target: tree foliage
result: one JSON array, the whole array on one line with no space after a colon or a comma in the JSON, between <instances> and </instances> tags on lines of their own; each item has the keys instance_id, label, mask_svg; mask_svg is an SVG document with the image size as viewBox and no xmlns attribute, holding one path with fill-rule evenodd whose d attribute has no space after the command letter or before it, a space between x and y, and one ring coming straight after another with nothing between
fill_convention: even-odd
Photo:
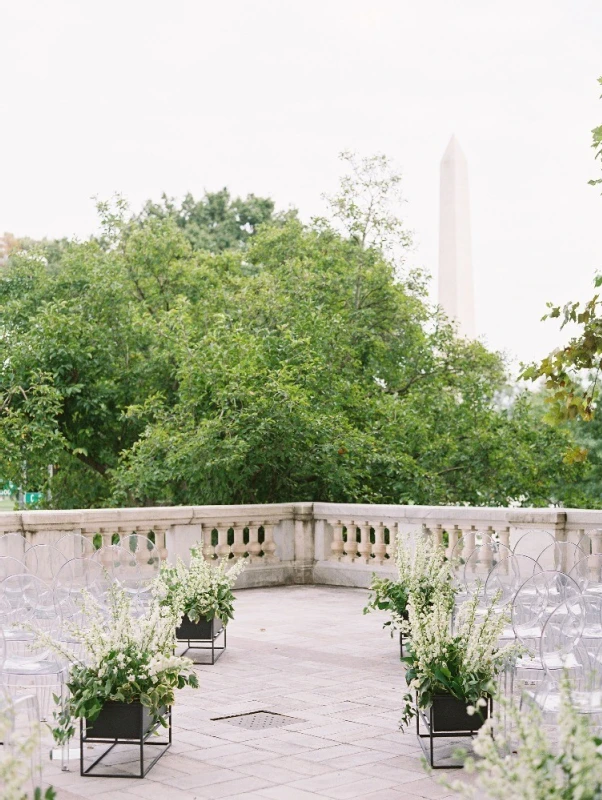
<instances>
[{"instance_id":1,"label":"tree foliage","mask_svg":"<svg viewBox=\"0 0 602 800\"><path fill-rule=\"evenodd\" d=\"M421 275L401 274L387 248L405 246L409 238L402 225L393 224L385 176L387 163L357 162L353 178L332 201L337 227L322 219L303 225L295 214L275 215L271 202L254 197L234 201L224 192L178 206L167 199L132 218L123 202L99 205L103 234L87 242L66 242L51 260L34 248L13 256L0 281L0 332L4 349L0 370L0 475L21 484L26 469L28 487L51 490L54 507L82 507L115 504L257 503L306 500L408 503L539 504L569 500L571 482L582 466L561 463L570 434L541 425L525 392L502 404L508 378L501 358L478 343L460 339L440 311L428 305ZM48 487L48 463L55 466L52 487ZM363 203L374 188L374 206Z\"/></svg>"},{"instance_id":2,"label":"tree foliage","mask_svg":"<svg viewBox=\"0 0 602 800\"><path fill-rule=\"evenodd\" d=\"M548 407L546 419L553 424L580 419L587 422L593 418L598 394L600 372L602 365L602 300L597 292L587 303L568 302L563 307L548 303L549 312L542 319L561 319L561 329L570 324L578 326L579 330L566 346L551 353L538 364L531 364L523 371L523 378L535 381L542 379L548 392L546 399ZM595 152L595 158L602 160L602 125L592 129L592 146ZM587 453L581 447L569 454L570 459L583 459ZM597 275L594 282L596 288L602 287L602 275ZM602 184L602 178L589 180L590 185Z\"/></svg>"}]
</instances>

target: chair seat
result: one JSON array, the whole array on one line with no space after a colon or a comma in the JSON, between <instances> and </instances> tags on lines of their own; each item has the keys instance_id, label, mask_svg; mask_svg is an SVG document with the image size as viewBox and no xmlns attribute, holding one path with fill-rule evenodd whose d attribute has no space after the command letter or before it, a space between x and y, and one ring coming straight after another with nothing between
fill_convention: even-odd
<instances>
[{"instance_id":1,"label":"chair seat","mask_svg":"<svg viewBox=\"0 0 602 800\"><path fill-rule=\"evenodd\" d=\"M4 637L6 641L34 641L35 637L33 633L29 631L21 630L17 628L8 628L3 630Z\"/></svg>"},{"instance_id":2,"label":"chair seat","mask_svg":"<svg viewBox=\"0 0 602 800\"><path fill-rule=\"evenodd\" d=\"M0 674L9 675L46 675L59 674L65 669L59 662L52 660L38 660L14 657L10 657L4 661Z\"/></svg>"},{"instance_id":3,"label":"chair seat","mask_svg":"<svg viewBox=\"0 0 602 800\"><path fill-rule=\"evenodd\" d=\"M602 690L595 690L591 692L581 691L572 691L571 697L572 704L579 713L598 713L602 712ZM555 714L559 712L561 704L561 695L556 691L540 694L531 697L543 711Z\"/></svg>"}]
</instances>

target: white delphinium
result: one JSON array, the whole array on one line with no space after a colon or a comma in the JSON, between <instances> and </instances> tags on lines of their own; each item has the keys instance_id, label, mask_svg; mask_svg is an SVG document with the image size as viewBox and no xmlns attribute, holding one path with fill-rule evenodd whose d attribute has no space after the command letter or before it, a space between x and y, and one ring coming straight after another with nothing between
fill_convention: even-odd
<instances>
[{"instance_id":1,"label":"white delphinium","mask_svg":"<svg viewBox=\"0 0 602 800\"><path fill-rule=\"evenodd\" d=\"M395 558L398 574L397 580L373 576L371 588L372 595L364 613L374 609L389 611L390 620L384 624L395 630L409 631L407 622L409 597L413 597L414 605L429 606L435 594L445 596L449 605L453 603L452 577L449 563L446 558L444 548L431 536L418 532L412 536L400 531L397 536Z\"/></svg>"},{"instance_id":2,"label":"white delphinium","mask_svg":"<svg viewBox=\"0 0 602 800\"><path fill-rule=\"evenodd\" d=\"M73 734L73 719L82 717L93 722L106 702L139 702L148 707L157 721L161 721L161 709L173 703L175 689L188 685L196 688L198 684L191 659L173 656L175 644L175 629L179 619L175 609L160 606L155 600L143 616L133 617L130 597L121 587L112 586L108 594L108 606L101 604L87 592L81 592L81 621L65 623L65 632L69 635L56 640L48 632L36 630L38 640L50 647L69 663L69 701L57 714L59 725L54 731L57 742L63 742Z\"/></svg>"},{"instance_id":3,"label":"white delphinium","mask_svg":"<svg viewBox=\"0 0 602 800\"><path fill-rule=\"evenodd\" d=\"M594 737L587 718L576 711L571 702L570 684L565 675L561 683L561 702L555 728L558 740L553 746L542 725L541 713L535 705L518 709L505 700L500 701L513 729L512 741L506 736L502 725L496 727L493 735L494 721L486 720L474 743L474 751L480 760L466 759L466 771L475 774L475 780L469 785L461 781L449 782L446 778L442 781L449 788L467 798L487 798L494 800L599 800L602 796L602 758L598 739Z\"/></svg>"},{"instance_id":4,"label":"white delphinium","mask_svg":"<svg viewBox=\"0 0 602 800\"><path fill-rule=\"evenodd\" d=\"M175 565L163 564L155 585L155 593L163 607L172 609L179 618L185 615L194 623L202 617L210 620L217 616L225 625L233 616L233 586L246 564L243 558L231 564L225 559L216 564L205 560L200 546L192 547L189 567L179 558Z\"/></svg>"},{"instance_id":5,"label":"white delphinium","mask_svg":"<svg viewBox=\"0 0 602 800\"><path fill-rule=\"evenodd\" d=\"M478 593L461 607L456 630L452 632L452 610L447 596L440 591L433 595L429 607L424 606L411 595L408 602L409 624L412 633L407 655L402 660L407 664L406 682L416 695L416 703L412 694L405 695L402 724L407 725L420 709L428 708L436 694L448 694L467 703L473 713L486 704L485 697L494 691L496 677L511 659L517 656L522 648L512 643L500 648L498 642L507 620L506 615L497 613L495 608L500 596L494 597L485 615L477 615L479 600Z\"/></svg>"}]
</instances>

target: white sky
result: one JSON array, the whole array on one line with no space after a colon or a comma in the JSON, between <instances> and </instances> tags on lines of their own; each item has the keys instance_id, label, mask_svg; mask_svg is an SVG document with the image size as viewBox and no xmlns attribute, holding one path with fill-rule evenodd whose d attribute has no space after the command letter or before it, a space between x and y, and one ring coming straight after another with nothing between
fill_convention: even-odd
<instances>
[{"instance_id":1,"label":"white sky","mask_svg":"<svg viewBox=\"0 0 602 800\"><path fill-rule=\"evenodd\" d=\"M219 0L84 0L0 0L0 229L34 237L90 234L96 227L92 195L105 199L120 191L136 206L164 191L175 196L228 186L234 194L270 194L280 207L298 206L304 219L323 211L322 192L334 190L340 170L337 153L347 148L366 154L386 152L405 174L406 214L417 243L411 261L437 274L438 164L451 134L456 133L469 162L471 187L477 328L488 344L525 360L542 356L561 341L555 322L540 323L546 300L561 302L590 295L593 273L602 267L602 196L586 182L600 173L590 147L592 127L602 123L597 77L602 73L602 3L598 0L473 0Z\"/></svg>"}]
</instances>

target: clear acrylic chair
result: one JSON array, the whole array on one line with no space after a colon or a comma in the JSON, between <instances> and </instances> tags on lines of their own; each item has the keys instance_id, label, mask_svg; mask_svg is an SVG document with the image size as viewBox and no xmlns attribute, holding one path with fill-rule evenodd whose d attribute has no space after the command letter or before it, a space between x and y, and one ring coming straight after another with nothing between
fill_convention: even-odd
<instances>
[{"instance_id":1,"label":"clear acrylic chair","mask_svg":"<svg viewBox=\"0 0 602 800\"><path fill-rule=\"evenodd\" d=\"M38 697L42 719L49 719L53 689L61 698L65 698L65 685L69 665L45 645L40 643L36 635L26 640L26 647L20 647L19 632L26 621L36 628L58 639L62 622L56 610L52 591L45 582L33 575L16 575L5 579L0 586L0 593L5 597L11 597L11 604L4 604L0 609L3 616L0 620L0 626L6 634L7 630L14 632L13 638L7 636L7 654L0 673L0 681L11 690L34 691ZM24 635L31 637L31 631L23 631Z\"/></svg>"},{"instance_id":2,"label":"clear acrylic chair","mask_svg":"<svg viewBox=\"0 0 602 800\"><path fill-rule=\"evenodd\" d=\"M30 545L25 537L18 533L9 533L7 534L0 535L0 557L8 556L9 557L15 558L20 561L24 560L25 552L29 549Z\"/></svg>"},{"instance_id":3,"label":"clear acrylic chair","mask_svg":"<svg viewBox=\"0 0 602 800\"><path fill-rule=\"evenodd\" d=\"M540 644L540 658L545 668L545 678L533 698L543 713L545 722L548 714L548 721L555 723L561 696L559 684L562 675L567 675L571 683L571 697L572 703L579 713L587 715L598 729L602 721L602 639L586 641L582 636L587 624L587 612L585 599L574 598L567 603L567 608L551 614L544 628Z\"/></svg>"},{"instance_id":4,"label":"clear acrylic chair","mask_svg":"<svg viewBox=\"0 0 602 800\"><path fill-rule=\"evenodd\" d=\"M0 557L0 582L10 575L17 574L21 574L28 571L23 561L21 561L13 557L7 556Z\"/></svg>"},{"instance_id":5,"label":"clear acrylic chair","mask_svg":"<svg viewBox=\"0 0 602 800\"><path fill-rule=\"evenodd\" d=\"M602 595L595 593L583 592L582 595L585 611L585 622L582 634L582 640L587 648L592 652L598 648L598 640L602 641Z\"/></svg>"},{"instance_id":6,"label":"clear acrylic chair","mask_svg":"<svg viewBox=\"0 0 602 800\"><path fill-rule=\"evenodd\" d=\"M147 606L151 599L151 590L154 583L159 574L161 563L161 557L158 549L149 537L138 534L129 534L121 537L119 544L134 556L140 573L140 587L138 591L138 599L143 606Z\"/></svg>"},{"instance_id":7,"label":"clear acrylic chair","mask_svg":"<svg viewBox=\"0 0 602 800\"><path fill-rule=\"evenodd\" d=\"M491 572L497 565L503 562L503 565L497 573L500 578L504 569L511 569L509 558L512 554L509 548L499 543L491 541L482 544L474 549L465 562L462 576L461 589L467 596L472 597L476 592L484 598L484 588Z\"/></svg>"},{"instance_id":8,"label":"clear acrylic chair","mask_svg":"<svg viewBox=\"0 0 602 800\"><path fill-rule=\"evenodd\" d=\"M586 605L582 596L569 595L561 604L551 611L543 625L539 645L540 661L547 674L559 671L570 671L581 664L575 657L576 644L581 640L585 626L586 618Z\"/></svg>"},{"instance_id":9,"label":"clear acrylic chair","mask_svg":"<svg viewBox=\"0 0 602 800\"><path fill-rule=\"evenodd\" d=\"M49 585L52 585L61 567L65 564L67 560L65 556L57 547L47 544L35 545L28 549L25 555L25 565L28 571Z\"/></svg>"},{"instance_id":10,"label":"clear acrylic chair","mask_svg":"<svg viewBox=\"0 0 602 800\"><path fill-rule=\"evenodd\" d=\"M590 533L586 532L577 540L577 544L587 555L591 555L593 551L593 542L592 537Z\"/></svg>"},{"instance_id":11,"label":"clear acrylic chair","mask_svg":"<svg viewBox=\"0 0 602 800\"><path fill-rule=\"evenodd\" d=\"M514 555L523 555L528 556L536 560L545 548L555 543L555 538L550 531L543 529L530 529L520 537L514 546L513 551Z\"/></svg>"},{"instance_id":12,"label":"clear acrylic chair","mask_svg":"<svg viewBox=\"0 0 602 800\"><path fill-rule=\"evenodd\" d=\"M86 537L78 533L67 533L55 543L55 547L69 560L76 558L88 558L92 556L96 549L91 538Z\"/></svg>"},{"instance_id":13,"label":"clear acrylic chair","mask_svg":"<svg viewBox=\"0 0 602 800\"><path fill-rule=\"evenodd\" d=\"M576 544L569 542L555 542L543 550L537 559L538 562L545 571L550 570L563 572L568 575L579 561L586 557L585 551Z\"/></svg>"},{"instance_id":14,"label":"clear acrylic chair","mask_svg":"<svg viewBox=\"0 0 602 800\"><path fill-rule=\"evenodd\" d=\"M454 564L464 564L468 558L472 554L473 550L483 544L490 544L496 540L490 533L482 531L474 531L474 542L471 536L465 534L459 537L450 554L450 561Z\"/></svg>"},{"instance_id":15,"label":"clear acrylic chair","mask_svg":"<svg viewBox=\"0 0 602 800\"><path fill-rule=\"evenodd\" d=\"M573 567L569 573L577 582L583 592L594 593L602 595L602 554L593 554L580 559Z\"/></svg>"},{"instance_id":16,"label":"clear acrylic chair","mask_svg":"<svg viewBox=\"0 0 602 800\"><path fill-rule=\"evenodd\" d=\"M101 546L92 556L92 560L100 564L107 572L111 579L131 595L135 603L145 587L145 583L135 554L120 545Z\"/></svg>"},{"instance_id":17,"label":"clear acrylic chair","mask_svg":"<svg viewBox=\"0 0 602 800\"><path fill-rule=\"evenodd\" d=\"M79 642L69 631L69 624L76 624L80 627L86 627L86 620L82 606L83 592L89 594L98 604L101 608L106 606L108 618L108 594L113 582L111 577L102 565L91 559L76 558L69 561L62 567L57 576L54 586L54 602L62 621L60 636L61 641L70 645L70 649L80 658L84 657L85 653Z\"/></svg>"},{"instance_id":18,"label":"clear acrylic chair","mask_svg":"<svg viewBox=\"0 0 602 800\"><path fill-rule=\"evenodd\" d=\"M517 670L520 674L524 670L542 673L544 667L540 658L540 642L544 626L552 613L556 611L558 617L563 613L567 614L568 602L581 598L581 593L577 584L572 578L558 571L542 571L529 578L518 590L511 604L511 621L516 639L528 649L529 655L522 656L517 663ZM539 674L538 679L544 676Z\"/></svg>"},{"instance_id":19,"label":"clear acrylic chair","mask_svg":"<svg viewBox=\"0 0 602 800\"><path fill-rule=\"evenodd\" d=\"M484 601L486 606L492 606L495 597L500 595L495 604L498 612L509 611L511 604L518 591L529 578L543 570L535 560L528 556L510 554L496 563L488 575L484 588ZM501 638L514 640L514 632L510 624Z\"/></svg>"}]
</instances>

